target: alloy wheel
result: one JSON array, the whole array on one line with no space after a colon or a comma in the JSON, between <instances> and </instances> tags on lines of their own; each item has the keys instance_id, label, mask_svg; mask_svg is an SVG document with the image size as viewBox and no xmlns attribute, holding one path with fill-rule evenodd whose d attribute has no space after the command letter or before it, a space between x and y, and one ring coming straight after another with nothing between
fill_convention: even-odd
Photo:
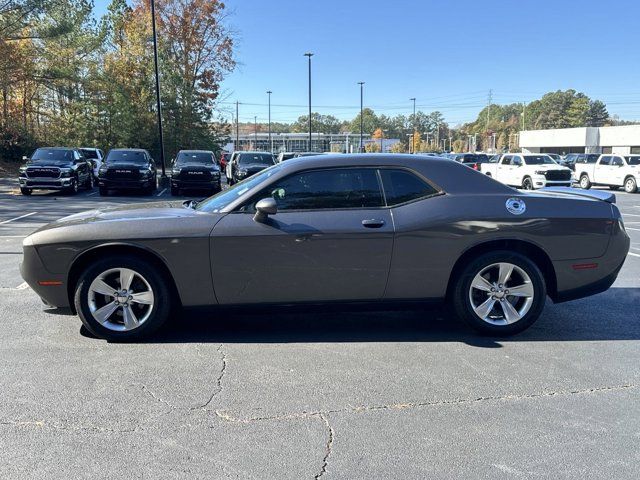
<instances>
[{"instance_id":1,"label":"alloy wheel","mask_svg":"<svg viewBox=\"0 0 640 480\"><path fill-rule=\"evenodd\" d=\"M469 288L469 299L473 310L480 319L492 325L506 325L515 323L522 319L530 309L533 303L535 293L533 284L528 274L521 268L516 265L505 262L501 262L486 266L476 274Z\"/></svg>"},{"instance_id":2,"label":"alloy wheel","mask_svg":"<svg viewBox=\"0 0 640 480\"><path fill-rule=\"evenodd\" d=\"M94 319L107 329L114 331L128 331L136 329L150 317L154 306L154 293L149 283L140 273L128 268L113 268L103 272L92 281L89 287L87 297L89 309Z\"/></svg>"}]
</instances>

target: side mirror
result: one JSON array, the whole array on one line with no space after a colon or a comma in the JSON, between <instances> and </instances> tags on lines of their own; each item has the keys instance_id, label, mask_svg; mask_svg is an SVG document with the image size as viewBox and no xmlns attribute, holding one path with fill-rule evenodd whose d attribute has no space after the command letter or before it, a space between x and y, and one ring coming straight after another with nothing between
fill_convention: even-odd
<instances>
[{"instance_id":1,"label":"side mirror","mask_svg":"<svg viewBox=\"0 0 640 480\"><path fill-rule=\"evenodd\" d=\"M23 161L28 161L28 157L23 155L22 158Z\"/></svg>"},{"instance_id":2,"label":"side mirror","mask_svg":"<svg viewBox=\"0 0 640 480\"><path fill-rule=\"evenodd\" d=\"M262 223L266 221L269 215L275 215L277 212L277 204L274 198L264 198L256 203L256 213L254 216L254 221Z\"/></svg>"}]
</instances>

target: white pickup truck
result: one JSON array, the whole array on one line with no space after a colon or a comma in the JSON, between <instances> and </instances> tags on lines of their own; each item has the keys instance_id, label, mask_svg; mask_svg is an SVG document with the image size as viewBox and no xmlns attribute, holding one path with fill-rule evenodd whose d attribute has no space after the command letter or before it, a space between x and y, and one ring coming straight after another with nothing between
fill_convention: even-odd
<instances>
[{"instance_id":1,"label":"white pickup truck","mask_svg":"<svg viewBox=\"0 0 640 480\"><path fill-rule=\"evenodd\" d=\"M570 187L572 183L572 172L569 168L558 165L552 158L544 154L504 154L495 161L480 164L481 172L501 182L511 186L528 190L553 186L565 186Z\"/></svg>"},{"instance_id":2,"label":"white pickup truck","mask_svg":"<svg viewBox=\"0 0 640 480\"><path fill-rule=\"evenodd\" d=\"M575 174L581 188L588 189L593 185L603 185L608 186L613 190L623 187L626 192L630 193L634 193L638 191L638 182L640 182L640 155L631 155L603 154L594 162L589 164L588 159L577 159L575 165Z\"/></svg>"}]
</instances>

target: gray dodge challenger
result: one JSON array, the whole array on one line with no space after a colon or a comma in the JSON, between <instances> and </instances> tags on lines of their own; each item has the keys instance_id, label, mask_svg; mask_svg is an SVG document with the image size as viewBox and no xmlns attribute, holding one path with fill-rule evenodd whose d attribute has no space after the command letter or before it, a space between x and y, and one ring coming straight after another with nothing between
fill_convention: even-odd
<instances>
[{"instance_id":1,"label":"gray dodge challenger","mask_svg":"<svg viewBox=\"0 0 640 480\"><path fill-rule=\"evenodd\" d=\"M398 307L404 302L447 301L455 314L480 332L495 335L515 334L532 325L541 313L547 296L557 303L603 292L613 284L631 246L613 193L559 188L522 193L450 159L412 155L357 155L327 155L289 160L267 169L225 191L201 201L151 203L88 211L65 217L37 230L23 241L22 276L48 306L72 308L92 334L110 340L138 340L157 330L177 307L207 307L347 303Z\"/></svg>"}]
</instances>

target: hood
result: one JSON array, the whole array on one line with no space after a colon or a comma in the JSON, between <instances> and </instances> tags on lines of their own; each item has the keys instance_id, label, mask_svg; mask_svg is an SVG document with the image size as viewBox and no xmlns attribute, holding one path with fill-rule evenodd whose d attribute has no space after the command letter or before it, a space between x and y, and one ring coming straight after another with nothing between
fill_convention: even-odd
<instances>
[{"instance_id":1,"label":"hood","mask_svg":"<svg viewBox=\"0 0 640 480\"><path fill-rule=\"evenodd\" d=\"M553 165L549 164L544 164L540 165L527 165L529 166L537 169L546 171L551 170L571 170L567 167L562 165L557 164Z\"/></svg>"},{"instance_id":2,"label":"hood","mask_svg":"<svg viewBox=\"0 0 640 480\"><path fill-rule=\"evenodd\" d=\"M268 165L261 164L255 163L256 164L252 164L240 165L238 168L241 170L253 171L257 171L262 170L268 168Z\"/></svg>"},{"instance_id":3,"label":"hood","mask_svg":"<svg viewBox=\"0 0 640 480\"><path fill-rule=\"evenodd\" d=\"M55 228L77 225L111 222L119 222L123 221L142 222L150 220L159 220L172 218L191 217L199 214L194 210L183 206L181 201L169 202L154 202L139 204L134 204L108 208L91 210L85 211L61 218L36 230L38 232Z\"/></svg>"},{"instance_id":4,"label":"hood","mask_svg":"<svg viewBox=\"0 0 640 480\"><path fill-rule=\"evenodd\" d=\"M134 163L113 163L109 164L103 164L104 167L109 170L121 170L119 169L137 171L137 170L146 168L146 164L143 165Z\"/></svg>"},{"instance_id":5,"label":"hood","mask_svg":"<svg viewBox=\"0 0 640 480\"><path fill-rule=\"evenodd\" d=\"M182 163L178 165L173 167L175 169L190 169L209 170L218 171L219 167L215 165L211 164L212 165L205 165L201 163L197 163L193 162L195 163Z\"/></svg>"}]
</instances>

